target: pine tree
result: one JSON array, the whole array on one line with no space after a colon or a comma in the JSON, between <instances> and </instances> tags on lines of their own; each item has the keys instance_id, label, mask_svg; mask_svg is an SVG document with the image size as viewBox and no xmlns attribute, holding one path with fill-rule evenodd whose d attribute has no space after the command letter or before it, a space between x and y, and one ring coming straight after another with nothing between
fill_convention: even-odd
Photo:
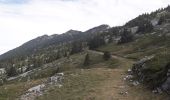
<instances>
[{"instance_id":1,"label":"pine tree","mask_svg":"<svg viewBox=\"0 0 170 100\"><path fill-rule=\"evenodd\" d=\"M89 54L86 54L84 62L84 66L88 66L90 63L90 61Z\"/></svg>"},{"instance_id":2,"label":"pine tree","mask_svg":"<svg viewBox=\"0 0 170 100\"><path fill-rule=\"evenodd\" d=\"M17 74L17 72L15 67L10 67L8 71L7 70L7 75L11 77L12 76L18 75Z\"/></svg>"},{"instance_id":3,"label":"pine tree","mask_svg":"<svg viewBox=\"0 0 170 100\"><path fill-rule=\"evenodd\" d=\"M161 25L165 20L166 19L162 16L162 18L161 16L158 22L158 25Z\"/></svg>"}]
</instances>

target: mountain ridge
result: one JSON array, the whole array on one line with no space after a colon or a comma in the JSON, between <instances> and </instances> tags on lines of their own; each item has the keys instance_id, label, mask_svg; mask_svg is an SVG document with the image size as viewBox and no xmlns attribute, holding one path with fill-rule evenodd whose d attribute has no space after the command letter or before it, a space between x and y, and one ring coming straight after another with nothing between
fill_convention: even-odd
<instances>
[{"instance_id":1,"label":"mountain ridge","mask_svg":"<svg viewBox=\"0 0 170 100\"><path fill-rule=\"evenodd\" d=\"M105 25L100 25L95 27L83 32L75 30L72 30L72 29L68 31L64 32L66 33L59 34L47 35L43 35L28 41L28 42L25 43L20 46L8 51L8 52L5 53L0 55L0 60L7 59L11 57L14 57L13 54L14 53L18 52L16 55L18 55L20 52L24 52L25 50L29 52L29 51L32 51L33 54L35 50L35 53L37 48L38 49L39 49L43 48L43 44L44 46L45 47L54 43L54 44L58 43L57 44L61 42L71 41L74 37L72 36L76 35L74 36L78 36L74 38L78 39L76 38L79 37L84 38L83 33L84 35L91 34L92 34L96 32L104 30L108 28L110 26L103 24ZM21 50L19 53L18 51L18 49L22 49ZM33 50L31 49L35 49ZM31 53L27 53L29 54ZM80 36L81 35L83 36Z\"/></svg>"}]
</instances>

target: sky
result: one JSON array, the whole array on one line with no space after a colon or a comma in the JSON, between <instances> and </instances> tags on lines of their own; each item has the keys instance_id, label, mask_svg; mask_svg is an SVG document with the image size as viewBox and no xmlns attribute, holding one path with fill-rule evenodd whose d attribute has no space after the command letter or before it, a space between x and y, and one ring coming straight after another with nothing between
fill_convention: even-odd
<instances>
[{"instance_id":1,"label":"sky","mask_svg":"<svg viewBox=\"0 0 170 100\"><path fill-rule=\"evenodd\" d=\"M148 12L148 13L162 7L166 7L170 4L170 0L0 0L0 55L10 50L19 46L25 42L37 37L45 34L49 35L56 34L60 34L65 32L71 29L82 31L84 31L90 28L103 24L107 24L111 26L115 26L122 25L133 18L134 18L143 13Z\"/></svg>"}]
</instances>

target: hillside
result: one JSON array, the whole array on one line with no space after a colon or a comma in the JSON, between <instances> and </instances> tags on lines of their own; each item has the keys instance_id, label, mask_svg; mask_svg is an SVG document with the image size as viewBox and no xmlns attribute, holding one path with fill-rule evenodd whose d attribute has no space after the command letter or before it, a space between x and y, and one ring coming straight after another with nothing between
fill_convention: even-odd
<instances>
[{"instance_id":1,"label":"hillside","mask_svg":"<svg viewBox=\"0 0 170 100\"><path fill-rule=\"evenodd\" d=\"M90 29L84 32L74 30L70 30L65 33L64 33L60 35L55 34L50 36L46 35L41 36L29 41L26 43L25 43L19 47L12 50L0 56L0 60L12 58L20 56L18 57L24 57L29 55L35 53L39 52L41 49L48 48L51 46L56 45L54 46L59 46L61 44L66 44L72 42L81 40L82 41L94 36L99 33L105 31L110 26L106 25L100 25L100 26Z\"/></svg>"},{"instance_id":2,"label":"hillside","mask_svg":"<svg viewBox=\"0 0 170 100\"><path fill-rule=\"evenodd\" d=\"M169 100L170 84L170 44L170 5L166 8L158 10L149 14L143 14L128 22L125 25L116 27L110 27L107 25L101 25L83 32L75 30L70 30L65 33L59 35L55 34L50 36L46 35L31 40L17 48L6 53L0 56L0 67L7 72L1 75L0 88L0 99L4 100L8 99L11 100L15 99L24 100L56 100L108 100L112 99L121 100Z\"/></svg>"}]
</instances>

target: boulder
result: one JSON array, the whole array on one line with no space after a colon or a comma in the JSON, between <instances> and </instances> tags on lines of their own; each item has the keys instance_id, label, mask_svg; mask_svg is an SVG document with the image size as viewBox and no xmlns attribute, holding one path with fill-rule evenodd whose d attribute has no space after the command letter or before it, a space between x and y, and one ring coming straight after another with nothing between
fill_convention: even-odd
<instances>
[{"instance_id":1,"label":"boulder","mask_svg":"<svg viewBox=\"0 0 170 100\"><path fill-rule=\"evenodd\" d=\"M65 73L57 73L57 74L49 78L48 81L49 84L61 84L63 79L65 78L63 78L64 74Z\"/></svg>"},{"instance_id":2,"label":"boulder","mask_svg":"<svg viewBox=\"0 0 170 100\"><path fill-rule=\"evenodd\" d=\"M133 84L131 85L136 86L140 84L138 81L135 81L131 83Z\"/></svg>"},{"instance_id":3,"label":"boulder","mask_svg":"<svg viewBox=\"0 0 170 100\"><path fill-rule=\"evenodd\" d=\"M144 71L146 67L146 64L145 63L150 60L154 58L154 56L146 56L146 57L133 64L132 71L133 74L137 76L139 81L142 82L143 82L143 81L145 77Z\"/></svg>"},{"instance_id":4,"label":"boulder","mask_svg":"<svg viewBox=\"0 0 170 100\"><path fill-rule=\"evenodd\" d=\"M148 62L153 61L155 60L151 60L155 57L153 56L148 56L150 57L146 57L137 62L133 65L132 70L133 75L137 78L139 82L145 83L149 88L154 89L152 92L155 93L170 92L170 63L165 64L160 67L160 68L155 70L150 67ZM134 85L136 85L139 83L134 83ZM160 63L164 63L166 62L162 62ZM160 57L159 55L158 57Z\"/></svg>"},{"instance_id":5,"label":"boulder","mask_svg":"<svg viewBox=\"0 0 170 100\"><path fill-rule=\"evenodd\" d=\"M28 92L41 93L41 92L45 86L45 84L40 84L42 85L38 85L29 89Z\"/></svg>"}]
</instances>

